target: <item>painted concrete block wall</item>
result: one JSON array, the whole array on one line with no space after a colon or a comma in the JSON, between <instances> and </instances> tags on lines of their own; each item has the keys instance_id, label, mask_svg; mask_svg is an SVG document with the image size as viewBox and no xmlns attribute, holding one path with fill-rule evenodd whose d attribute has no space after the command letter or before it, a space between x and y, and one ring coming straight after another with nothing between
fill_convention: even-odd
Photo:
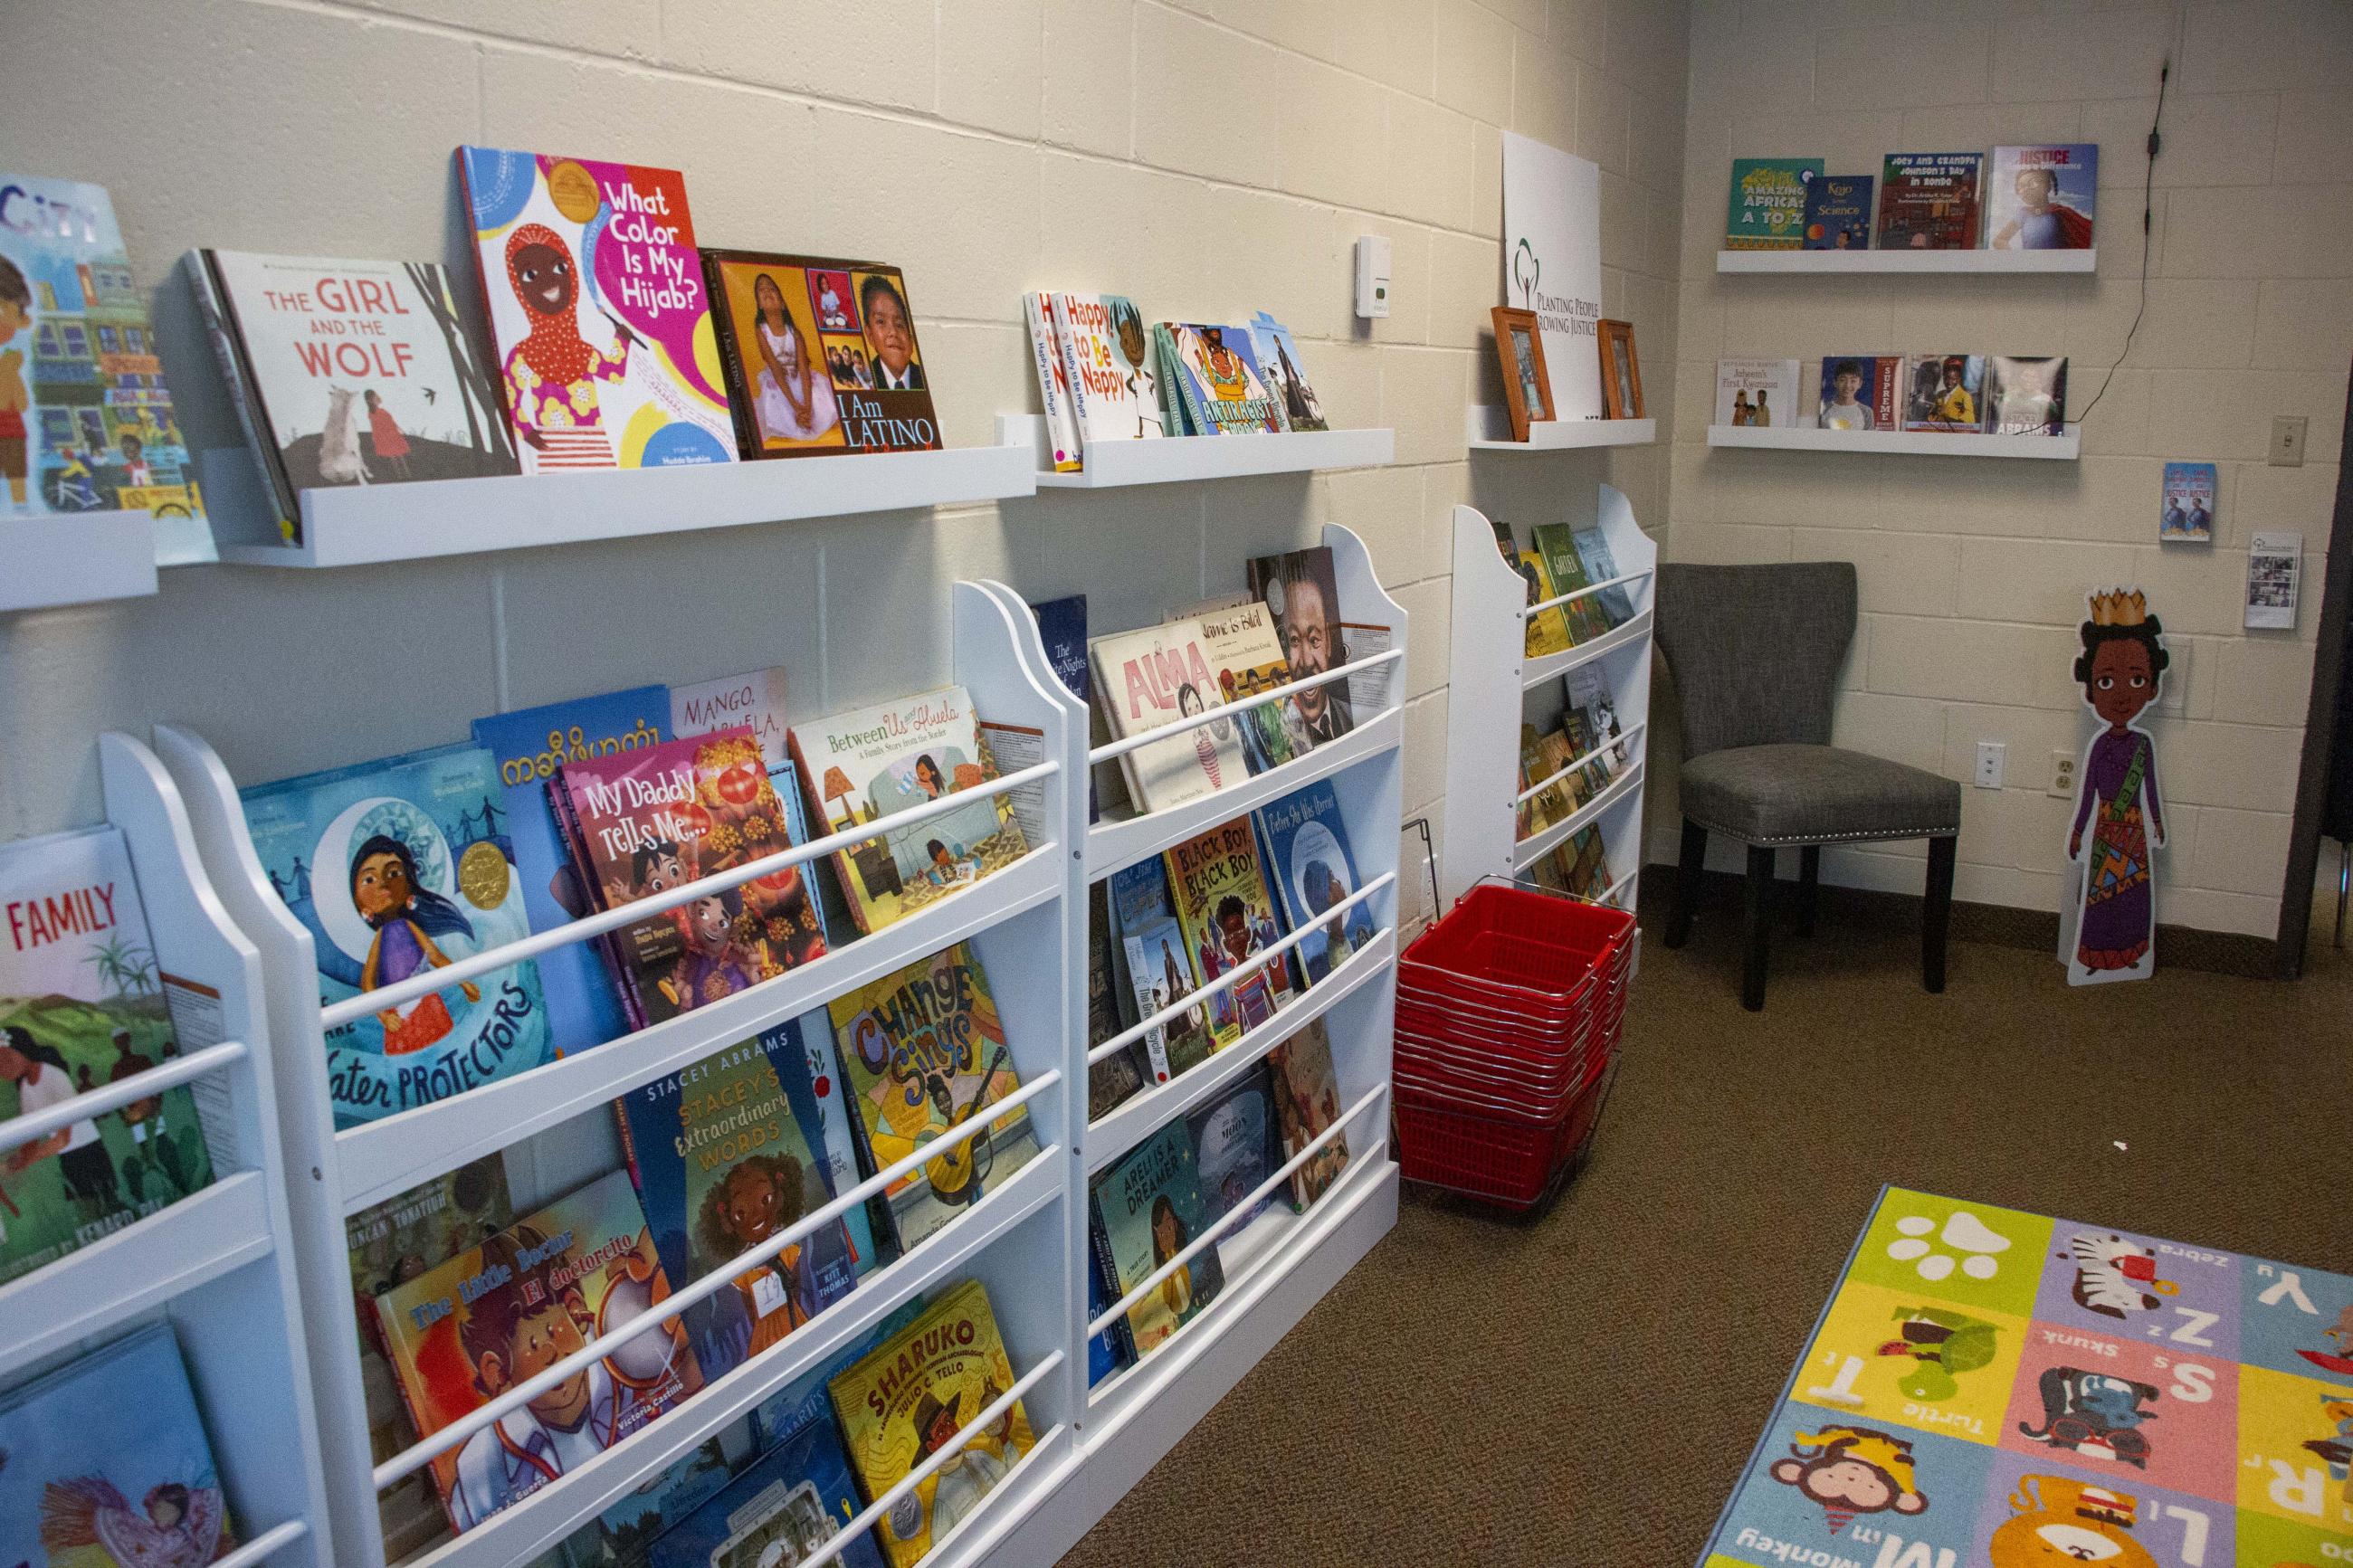
<instances>
[{"instance_id":1,"label":"painted concrete block wall","mask_svg":"<svg viewBox=\"0 0 2353 1568\"><path fill-rule=\"evenodd\" d=\"M2353 10L2322 0L2242 4L1944 5L1700 0L1693 11L1670 557L1704 563L1851 558L1860 565L1862 619L1837 710L1838 741L1968 781L1978 740L2007 744L2008 788L1966 791L1957 890L1964 899L2055 910L2070 803L2043 793L2053 750L2080 751L2090 723L2068 676L2088 587L2129 580L2149 590L2177 658L2157 733L2171 841L2159 864L2161 920L2267 937L2276 930L2353 338ZM2077 139L2102 145L2096 277L1859 278L1721 276L1714 271L1733 156L1822 155L1832 171L1876 171L1883 153ZM1931 351L2067 354L2071 417L2106 387L2084 420L2082 461L2073 465L1707 449L1715 358ZM2240 622L2248 536L2255 529L2303 532L2306 597L2295 632L2244 632ZM2157 544L2159 475L2167 458L2219 462L2221 524L2212 545ZM1825 855L1828 880L1917 891L1925 850L1917 843ZM2163 59L2173 61L2154 184L2147 314L2112 380L2139 300L2145 143ZM2309 418L2305 466L2265 466L2272 415ZM1663 776L1652 815L1651 858L1673 859L1675 820Z\"/></svg>"},{"instance_id":2,"label":"painted concrete block wall","mask_svg":"<svg viewBox=\"0 0 2353 1568\"><path fill-rule=\"evenodd\" d=\"M250 782L461 738L475 715L659 679L682 683L783 662L799 716L916 689L947 675L946 586L959 575L1001 576L1034 600L1083 590L1098 629L1153 622L1166 606L1241 585L1245 559L1308 540L1327 518L1358 529L1416 622L1408 729L1408 816L1436 804L1445 728L1447 508L1473 498L1526 524L1608 476L1651 518L1666 507L1666 450L1530 459L1473 472L1462 447L1465 405L1501 400L1483 330L1499 292L1501 132L1511 128L1592 157L1602 166L1606 310L1637 324L1652 404L1672 404L1687 57L1683 6L1636 0L890 0L853 7L750 0L384 0L379 4L122 0L19 9L10 17L7 164L108 184L158 319L185 424L199 447L237 441L178 265L191 247L445 261L470 275L450 149L467 140L681 168L702 243L887 258L904 267L948 443L987 443L997 412L1036 408L1018 293L1041 287L1125 291L1155 319L1236 319L1265 307L1293 327L1335 423L1396 426L1398 467L1384 471L1052 495L992 508L757 527L327 574L205 566L167 572L157 599L0 620L0 838L88 822L100 816L93 735L174 719L204 731ZM1352 243L1367 231L1393 240L1396 313L1366 331L1351 314ZM111 89L92 60L138 61Z\"/></svg>"}]
</instances>

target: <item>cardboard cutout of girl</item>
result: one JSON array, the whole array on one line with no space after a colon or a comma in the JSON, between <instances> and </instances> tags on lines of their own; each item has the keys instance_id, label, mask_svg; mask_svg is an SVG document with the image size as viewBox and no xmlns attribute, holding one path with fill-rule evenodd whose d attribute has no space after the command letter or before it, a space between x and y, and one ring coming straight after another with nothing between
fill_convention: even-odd
<instances>
[{"instance_id":1,"label":"cardboard cutout of girl","mask_svg":"<svg viewBox=\"0 0 2353 1568\"><path fill-rule=\"evenodd\" d=\"M2073 942L2063 950L2071 985L2147 978L2154 972L2155 894L2153 852L2166 839L2152 735L2134 722L2158 699L2162 673L2169 660L2158 618L2147 611L2143 592L2120 588L2090 595L2091 618L2080 626L2083 651L2073 667L2087 704L2105 724L2086 746L2068 845L2069 859L2084 865Z\"/></svg>"}]
</instances>

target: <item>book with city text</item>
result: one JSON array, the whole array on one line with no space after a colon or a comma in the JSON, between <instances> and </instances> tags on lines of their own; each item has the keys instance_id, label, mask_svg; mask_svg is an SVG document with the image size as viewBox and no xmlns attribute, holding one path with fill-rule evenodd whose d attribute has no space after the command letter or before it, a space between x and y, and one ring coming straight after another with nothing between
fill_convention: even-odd
<instances>
[{"instance_id":1,"label":"book with city text","mask_svg":"<svg viewBox=\"0 0 2353 1568\"><path fill-rule=\"evenodd\" d=\"M1124 1027L1133 1027L1198 990L1200 982L1176 917L1163 858L1150 857L1113 872L1104 881L1117 1005ZM1172 1021L1150 1029L1139 1043L1142 1063L1155 1083L1165 1082L1207 1059L1215 1048L1205 1005L1197 1004L1178 1013Z\"/></svg>"},{"instance_id":2,"label":"book with city text","mask_svg":"<svg viewBox=\"0 0 2353 1568\"><path fill-rule=\"evenodd\" d=\"M1282 931L1261 860L1251 820L1245 816L1171 847L1164 855L1176 919L1200 983L1205 988L1230 972L1250 967L1252 958L1281 940ZM1211 1035L1221 1050L1293 999L1288 953L1251 971L1235 984L1208 997Z\"/></svg>"},{"instance_id":3,"label":"book with city text","mask_svg":"<svg viewBox=\"0 0 2353 1568\"><path fill-rule=\"evenodd\" d=\"M1284 428L1296 431L1318 431L1329 428L1321 403L1305 374L1303 360L1290 329L1261 310L1249 322L1256 361L1262 379L1283 409Z\"/></svg>"},{"instance_id":4,"label":"book with city text","mask_svg":"<svg viewBox=\"0 0 2353 1568\"><path fill-rule=\"evenodd\" d=\"M738 450L744 458L935 450L943 447L904 279L898 268L876 262L730 250L704 250L702 259Z\"/></svg>"}]
</instances>

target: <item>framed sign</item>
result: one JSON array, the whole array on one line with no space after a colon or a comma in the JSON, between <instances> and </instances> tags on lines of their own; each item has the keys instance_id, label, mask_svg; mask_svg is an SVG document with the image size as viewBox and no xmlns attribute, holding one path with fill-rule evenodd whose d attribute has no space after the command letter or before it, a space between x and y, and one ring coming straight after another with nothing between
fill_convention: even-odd
<instances>
[{"instance_id":1,"label":"framed sign","mask_svg":"<svg viewBox=\"0 0 2353 1568\"><path fill-rule=\"evenodd\" d=\"M1498 358L1511 418L1514 440L1526 442L1531 423L1554 420L1556 413L1545 352L1544 336L1538 319L1531 310L1495 306L1492 310Z\"/></svg>"},{"instance_id":2,"label":"framed sign","mask_svg":"<svg viewBox=\"0 0 2353 1568\"><path fill-rule=\"evenodd\" d=\"M1633 326L1628 322L1604 319L1598 322L1601 374L1606 416L1616 420L1645 417Z\"/></svg>"}]
</instances>

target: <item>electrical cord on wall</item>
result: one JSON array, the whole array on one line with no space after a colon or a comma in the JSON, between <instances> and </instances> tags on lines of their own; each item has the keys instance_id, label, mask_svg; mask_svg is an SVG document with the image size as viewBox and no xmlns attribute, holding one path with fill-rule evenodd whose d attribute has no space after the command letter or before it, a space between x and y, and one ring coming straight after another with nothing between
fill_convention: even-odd
<instances>
[{"instance_id":1,"label":"electrical cord on wall","mask_svg":"<svg viewBox=\"0 0 2353 1568\"><path fill-rule=\"evenodd\" d=\"M2148 163L2145 175L2143 228L2144 241L2139 270L2139 300L2122 351L2105 374L2102 385L2077 416L2078 425L2088 422L2088 416L2108 387L2115 372L2127 356L2146 310L2147 293L2149 247L2153 240L2153 186L2154 168L2161 145L2159 131L2170 66L2169 58L2161 64L2159 90L2147 144Z\"/></svg>"}]
</instances>

